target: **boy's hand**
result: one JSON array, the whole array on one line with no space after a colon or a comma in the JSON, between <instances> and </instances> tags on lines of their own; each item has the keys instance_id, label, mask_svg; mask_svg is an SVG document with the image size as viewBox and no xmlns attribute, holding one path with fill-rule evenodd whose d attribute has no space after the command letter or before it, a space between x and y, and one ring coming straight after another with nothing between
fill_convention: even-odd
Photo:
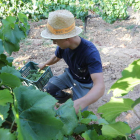
<instances>
[{"instance_id":1,"label":"boy's hand","mask_svg":"<svg viewBox=\"0 0 140 140\"><path fill-rule=\"evenodd\" d=\"M46 66L43 64L38 64L37 66L41 69L39 71L43 70Z\"/></svg>"}]
</instances>

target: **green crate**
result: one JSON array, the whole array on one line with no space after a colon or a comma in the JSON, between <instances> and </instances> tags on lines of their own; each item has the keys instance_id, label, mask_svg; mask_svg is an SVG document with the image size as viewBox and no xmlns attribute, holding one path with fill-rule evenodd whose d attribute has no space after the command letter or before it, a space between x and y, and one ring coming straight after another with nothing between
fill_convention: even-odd
<instances>
[{"instance_id":1,"label":"green crate","mask_svg":"<svg viewBox=\"0 0 140 140\"><path fill-rule=\"evenodd\" d=\"M21 75L23 80L24 80L25 84L29 86L29 85L33 85L40 90L42 90L45 85L46 85L49 80L53 75L51 70L49 66L43 69L45 70L45 71L37 81L34 81L27 79L27 77L30 73L30 70L38 70L39 68L37 66L38 64L31 61L29 62L23 67L18 71L22 74Z\"/></svg>"}]
</instances>

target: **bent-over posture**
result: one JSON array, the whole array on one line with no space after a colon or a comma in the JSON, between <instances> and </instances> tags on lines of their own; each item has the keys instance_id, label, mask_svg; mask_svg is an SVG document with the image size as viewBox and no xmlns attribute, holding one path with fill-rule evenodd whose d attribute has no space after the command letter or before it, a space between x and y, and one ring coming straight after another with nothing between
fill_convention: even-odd
<instances>
[{"instance_id":1,"label":"bent-over posture","mask_svg":"<svg viewBox=\"0 0 140 140\"><path fill-rule=\"evenodd\" d=\"M102 66L99 52L92 42L89 41L82 38L82 37L78 36L82 31L82 29L76 26L75 27L75 22L74 17L72 13L66 10L56 10L58 11L50 12L49 15L47 24L47 28L41 32L41 36L44 38L51 39L57 46L55 53L52 58L43 64L39 64L40 69L42 69L47 66L52 65L56 63L61 59L65 59L64 60L68 66L69 67L65 69L64 73L58 76L54 76L52 77L44 88L44 92L45 91L49 93L62 103L64 102L72 96L68 93L61 91L64 89L71 88L73 92L73 94L72 98L74 102L74 107L77 114L80 108L83 110L87 110L88 106L93 103L97 101L101 96L103 96L105 88L104 83L102 70Z\"/></svg>"}]
</instances>

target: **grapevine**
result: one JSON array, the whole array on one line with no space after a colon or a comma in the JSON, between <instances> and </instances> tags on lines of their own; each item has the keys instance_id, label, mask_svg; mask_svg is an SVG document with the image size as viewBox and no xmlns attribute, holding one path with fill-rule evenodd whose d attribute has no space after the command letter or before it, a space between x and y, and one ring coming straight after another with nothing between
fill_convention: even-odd
<instances>
[{"instance_id":1,"label":"grapevine","mask_svg":"<svg viewBox=\"0 0 140 140\"><path fill-rule=\"evenodd\" d=\"M61 9L65 9L71 11L74 15L76 18L80 19L84 22L87 15L88 17L88 12L91 11L95 12L98 15L104 20L109 23L114 23L116 20L121 19L126 19L128 16L127 8L130 6L132 6L135 10L139 10L140 4L140 2L137 0L130 0L132 1L126 0L44 0L46 1L40 0L29 0L31 1L23 0L18 1L14 0L7 0L9 1L3 0L5 1L0 1L0 7L2 7L0 10L0 18L6 18L6 16L11 16L19 14L17 13L19 12L24 13L29 18L33 20L37 21L41 19L45 19L49 17L48 16L49 12Z\"/></svg>"},{"instance_id":2,"label":"grapevine","mask_svg":"<svg viewBox=\"0 0 140 140\"><path fill-rule=\"evenodd\" d=\"M12 62L14 58L10 57L12 53L19 50L19 44L21 40L27 36L27 32L29 29L28 19L26 15L15 11L16 16L12 16L13 13L7 12L4 14L10 14L10 16L6 16L2 21L0 29L0 139L3 140L7 139L14 140L27 140L29 139L34 140L38 139L43 140L50 140L54 139L62 140L66 140L70 139L73 140L77 137L85 138L83 139L88 140L94 139L105 140L131 140L130 135L135 133L136 130L140 129L140 126L136 126L132 131L127 122L116 122L116 118L123 112L125 112L129 110L133 110L136 105L140 103L140 97L134 101L128 98L116 98L117 96L121 97L128 94L136 85L140 84L140 78L139 74L140 68L140 59L136 60L125 69L122 73L122 77L115 82L110 89L110 91L113 91L113 96L109 102L98 108L98 112L102 118L98 119L94 113L90 111L81 112L80 109L78 114L76 114L73 105L73 101L70 99L63 105L56 109L57 100L47 93L36 89L34 86L22 86L22 78L20 72L15 69ZM68 5L74 1L60 1ZM139 135L135 134L136 140L140 139ZM17 5L18 1L11 3ZM7 1L3 1L4 3L8 5ZM53 0L54 4L58 2ZM27 1L31 4L32 1ZM83 10L84 6L80 8ZM28 11L28 15L29 13L32 11ZM26 0L22 2L26 2ZM100 5L96 5L97 7ZM35 14L31 14L32 16Z\"/></svg>"}]
</instances>

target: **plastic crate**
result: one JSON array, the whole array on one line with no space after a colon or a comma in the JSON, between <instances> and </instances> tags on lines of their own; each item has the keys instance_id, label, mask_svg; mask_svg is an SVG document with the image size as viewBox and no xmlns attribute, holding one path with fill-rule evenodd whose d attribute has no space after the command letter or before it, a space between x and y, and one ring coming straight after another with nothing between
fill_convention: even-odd
<instances>
[{"instance_id":1,"label":"plastic crate","mask_svg":"<svg viewBox=\"0 0 140 140\"><path fill-rule=\"evenodd\" d=\"M30 73L30 70L38 70L39 68L37 66L38 64L31 61L29 62L23 67L18 71L21 73L22 78L27 86L32 85L33 85L40 90L42 90L45 85L46 85L49 80L53 75L51 70L49 66L43 69L45 70L45 71L37 81L34 81L27 79L27 77Z\"/></svg>"}]
</instances>

